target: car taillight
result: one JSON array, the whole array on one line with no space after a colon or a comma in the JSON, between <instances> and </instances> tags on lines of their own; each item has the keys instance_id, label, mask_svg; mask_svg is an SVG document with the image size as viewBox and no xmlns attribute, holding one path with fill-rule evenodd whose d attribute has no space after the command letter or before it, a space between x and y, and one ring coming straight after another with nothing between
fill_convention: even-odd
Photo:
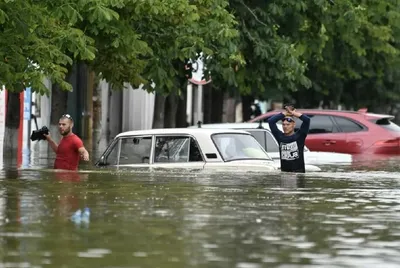
<instances>
[{"instance_id":1,"label":"car taillight","mask_svg":"<svg viewBox=\"0 0 400 268\"><path fill-rule=\"evenodd\" d=\"M374 146L378 146L393 147L398 147L400 145L399 143L399 139L395 138L397 139L386 140L378 141L374 143Z\"/></svg>"}]
</instances>

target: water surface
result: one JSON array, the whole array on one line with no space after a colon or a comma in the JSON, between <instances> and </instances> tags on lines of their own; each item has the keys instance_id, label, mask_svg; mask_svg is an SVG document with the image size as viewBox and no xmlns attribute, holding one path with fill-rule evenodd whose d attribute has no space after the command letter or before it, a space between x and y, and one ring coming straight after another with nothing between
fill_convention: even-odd
<instances>
[{"instance_id":1,"label":"water surface","mask_svg":"<svg viewBox=\"0 0 400 268\"><path fill-rule=\"evenodd\" d=\"M232 174L228 173L151 172L139 171L86 171L79 174L67 172L57 172L47 169L15 169L8 167L0 172L0 267L152 267L228 267L247 268L270 267L400 267L400 177L397 160L384 159L380 161L362 162L347 166L324 166L322 172L299 175L286 174L272 175L257 173ZM73 213L86 207L90 208L91 214L89 220L71 220Z\"/></svg>"}]
</instances>

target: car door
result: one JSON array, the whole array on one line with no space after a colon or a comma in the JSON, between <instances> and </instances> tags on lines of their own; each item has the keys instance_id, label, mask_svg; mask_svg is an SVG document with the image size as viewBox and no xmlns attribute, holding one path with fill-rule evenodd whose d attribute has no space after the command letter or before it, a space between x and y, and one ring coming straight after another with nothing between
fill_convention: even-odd
<instances>
[{"instance_id":1,"label":"car door","mask_svg":"<svg viewBox=\"0 0 400 268\"><path fill-rule=\"evenodd\" d=\"M152 146L152 135L146 136L131 136L121 137L117 139L109 146L105 152L101 157L97 165L105 167L129 167L144 168L148 168L150 164L149 160Z\"/></svg>"},{"instance_id":2,"label":"car door","mask_svg":"<svg viewBox=\"0 0 400 268\"><path fill-rule=\"evenodd\" d=\"M355 154L353 153L358 153L362 152L362 148L365 146L363 142L369 133L367 132L368 128L361 124L361 123L354 120L353 119L340 116L331 116L336 123L340 131L344 134L346 134L346 143L342 151L346 153Z\"/></svg>"},{"instance_id":3,"label":"car door","mask_svg":"<svg viewBox=\"0 0 400 268\"><path fill-rule=\"evenodd\" d=\"M205 162L199 146L196 140L192 137L184 135L158 135L155 139L155 145L153 151L153 168L163 168L168 169L181 168L196 169L196 170L204 168Z\"/></svg>"},{"instance_id":4,"label":"car door","mask_svg":"<svg viewBox=\"0 0 400 268\"><path fill-rule=\"evenodd\" d=\"M333 119L330 115L311 114L307 114L311 119L310 123L310 127L308 135L306 139L306 146L312 151L336 152L340 152L342 153L346 151L346 133L341 133ZM299 129L301 124L300 122Z\"/></svg>"}]
</instances>

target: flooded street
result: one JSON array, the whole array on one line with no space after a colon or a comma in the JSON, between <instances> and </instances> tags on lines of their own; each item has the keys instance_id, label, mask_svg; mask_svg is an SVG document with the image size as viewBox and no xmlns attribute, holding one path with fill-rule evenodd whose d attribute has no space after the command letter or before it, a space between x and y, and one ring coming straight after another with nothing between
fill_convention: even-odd
<instances>
[{"instance_id":1,"label":"flooded street","mask_svg":"<svg viewBox=\"0 0 400 268\"><path fill-rule=\"evenodd\" d=\"M150 172L86 170L78 174L67 172L55 172L46 168L37 169L4 167L0 174L0 243L1 267L150 267L235 267L239 268L284 267L400 267L400 173L398 169L399 160L395 159L360 163L350 166L324 166L323 172L311 173L301 176L287 174L271 175L252 173L237 174L200 172L196 173L156 171ZM75 211L90 208L90 217L72 217Z\"/></svg>"}]
</instances>

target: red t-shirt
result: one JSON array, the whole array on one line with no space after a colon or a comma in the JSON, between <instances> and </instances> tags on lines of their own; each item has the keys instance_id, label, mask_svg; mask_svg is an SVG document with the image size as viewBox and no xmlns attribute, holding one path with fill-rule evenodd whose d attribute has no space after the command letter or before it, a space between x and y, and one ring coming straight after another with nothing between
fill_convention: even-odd
<instances>
[{"instance_id":1,"label":"red t-shirt","mask_svg":"<svg viewBox=\"0 0 400 268\"><path fill-rule=\"evenodd\" d=\"M69 135L62 138L58 146L55 163L54 164L54 168L56 169L77 170L79 163L80 159L80 155L78 149L83 147L83 143L81 139L73 133Z\"/></svg>"}]
</instances>

